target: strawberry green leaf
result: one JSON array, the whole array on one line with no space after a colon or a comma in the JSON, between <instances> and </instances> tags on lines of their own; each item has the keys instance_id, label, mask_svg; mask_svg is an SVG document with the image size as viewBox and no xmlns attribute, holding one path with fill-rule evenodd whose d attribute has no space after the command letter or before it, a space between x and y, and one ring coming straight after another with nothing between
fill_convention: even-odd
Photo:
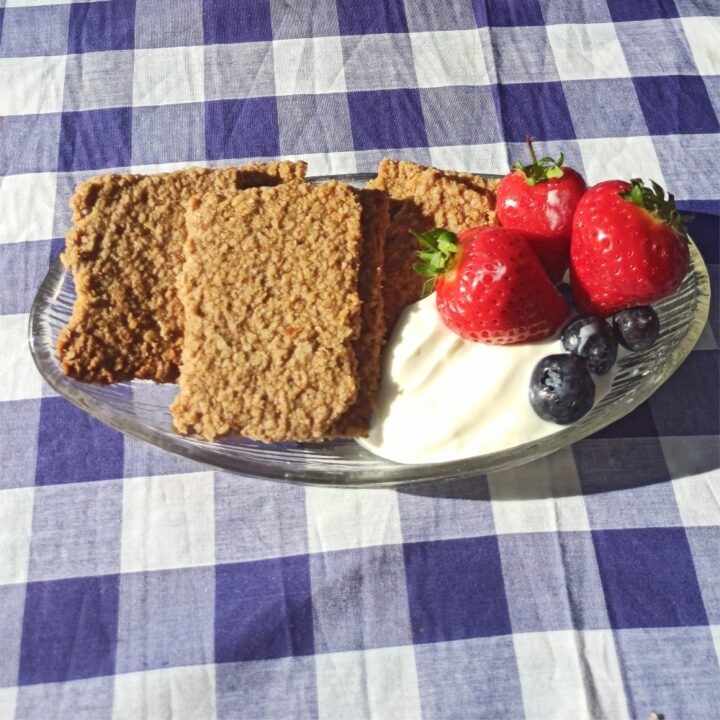
<instances>
[{"instance_id":1,"label":"strawberry green leaf","mask_svg":"<svg viewBox=\"0 0 720 720\"><path fill-rule=\"evenodd\" d=\"M441 228L435 228L424 233L411 232L422 248L428 248L424 250L419 250L415 252L419 260L413 264L413 270L426 279L423 289L423 295L427 294L433 287L438 277L445 273L452 265L458 250L457 236L448 230Z\"/></svg>"},{"instance_id":2,"label":"strawberry green leaf","mask_svg":"<svg viewBox=\"0 0 720 720\"><path fill-rule=\"evenodd\" d=\"M651 213L655 218L669 226L676 232L687 239L688 235L686 225L692 218L681 214L677 209L674 195L670 193L666 194L665 190L655 181L650 180L650 188L646 187L644 181L634 177L631 181L631 190L619 194L623 199L636 205Z\"/></svg>"},{"instance_id":3,"label":"strawberry green leaf","mask_svg":"<svg viewBox=\"0 0 720 720\"><path fill-rule=\"evenodd\" d=\"M542 182L563 177L565 172L562 167L564 160L564 155L561 153L556 161L551 156L545 156L537 159L532 143L533 138L528 136L527 141L531 162L527 165L523 165L519 159L513 164L513 168L523 174L526 182L529 186L533 187Z\"/></svg>"}]
</instances>

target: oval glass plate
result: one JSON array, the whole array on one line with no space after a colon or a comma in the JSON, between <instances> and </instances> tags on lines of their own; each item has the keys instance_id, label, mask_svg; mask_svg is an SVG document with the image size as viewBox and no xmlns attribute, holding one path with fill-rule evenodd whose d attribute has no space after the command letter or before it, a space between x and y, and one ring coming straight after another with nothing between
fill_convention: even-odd
<instances>
[{"instance_id":1,"label":"oval glass plate","mask_svg":"<svg viewBox=\"0 0 720 720\"><path fill-rule=\"evenodd\" d=\"M29 341L32 354L40 372L54 390L69 401L114 428L156 445L163 449L218 468L251 477L319 485L364 486L388 486L444 479L468 477L523 464L563 448L605 427L633 410L667 380L688 355L698 340L708 316L710 291L707 269L694 243L690 242L690 269L678 292L655 305L661 321L661 336L650 351L630 354L620 361L620 368L609 393L579 422L539 441L519 445L508 450L449 463L422 465L401 465L376 457L351 440L313 444L289 443L268 445L239 438L228 438L214 443L174 433L168 407L177 392L177 386L141 381L105 386L83 384L68 378L62 373L55 348L59 332L69 320L75 298L72 276L57 261L53 264L37 293L30 316ZM341 180L361 188L372 175L336 176ZM313 183L329 178L313 178Z\"/></svg>"}]
</instances>

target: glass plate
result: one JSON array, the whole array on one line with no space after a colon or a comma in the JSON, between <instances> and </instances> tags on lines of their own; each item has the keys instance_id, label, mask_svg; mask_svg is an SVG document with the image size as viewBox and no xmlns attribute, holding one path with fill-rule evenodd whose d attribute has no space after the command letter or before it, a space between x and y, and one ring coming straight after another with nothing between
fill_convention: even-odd
<instances>
[{"instance_id":1,"label":"glass plate","mask_svg":"<svg viewBox=\"0 0 720 720\"><path fill-rule=\"evenodd\" d=\"M239 438L229 438L215 442L180 436L174 432L168 407L177 392L177 386L141 381L101 386L80 383L66 377L61 371L55 348L59 331L69 321L75 297L72 277L57 260L51 267L36 296L30 316L29 341L33 357L41 374L57 393L111 427L156 445L163 449L218 468L251 477L309 484L349 486L390 486L442 479L469 477L526 463L563 448L605 427L635 409L669 378L694 347L706 322L709 310L710 286L706 267L694 243L690 242L690 270L677 292L655 305L661 321L661 336L650 351L630 354L620 361L620 369L608 394L578 423L541 440L516 446L508 450L449 463L421 465L401 465L376 457L351 440L313 444L291 443L268 445ZM337 176L341 180L360 187L372 176L368 174ZM313 183L328 178L313 178Z\"/></svg>"}]
</instances>

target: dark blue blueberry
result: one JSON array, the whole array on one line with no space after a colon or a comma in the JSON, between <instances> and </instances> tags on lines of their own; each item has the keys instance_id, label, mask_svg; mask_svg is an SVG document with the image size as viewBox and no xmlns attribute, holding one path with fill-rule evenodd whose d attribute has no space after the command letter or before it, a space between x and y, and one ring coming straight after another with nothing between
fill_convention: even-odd
<instances>
[{"instance_id":1,"label":"dark blue blueberry","mask_svg":"<svg viewBox=\"0 0 720 720\"><path fill-rule=\"evenodd\" d=\"M537 415L543 419L559 424L565 425L575 422L585 415L593 406L595 395L595 385L585 363L576 356L567 354L555 354L543 358L536 366L531 376L529 395L530 402Z\"/></svg>"},{"instance_id":2,"label":"dark blue blueberry","mask_svg":"<svg viewBox=\"0 0 720 720\"><path fill-rule=\"evenodd\" d=\"M658 316L651 306L639 306L618 312L613 318L613 327L618 341L626 348L633 351L646 350L654 344L659 334L660 326Z\"/></svg>"},{"instance_id":3,"label":"dark blue blueberry","mask_svg":"<svg viewBox=\"0 0 720 720\"><path fill-rule=\"evenodd\" d=\"M610 327L604 319L591 315L582 315L569 322L563 330L561 338L564 348L569 352L585 360L590 371L598 375L606 374L615 362L617 357L618 343Z\"/></svg>"}]
</instances>

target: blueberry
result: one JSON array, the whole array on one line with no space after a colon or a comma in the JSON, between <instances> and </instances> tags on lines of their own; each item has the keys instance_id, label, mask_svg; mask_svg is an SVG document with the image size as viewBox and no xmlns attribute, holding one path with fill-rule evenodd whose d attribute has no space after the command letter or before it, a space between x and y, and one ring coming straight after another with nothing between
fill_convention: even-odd
<instances>
[{"instance_id":1,"label":"blueberry","mask_svg":"<svg viewBox=\"0 0 720 720\"><path fill-rule=\"evenodd\" d=\"M623 346L632 351L646 350L654 344L659 334L660 327L657 313L649 306L639 306L618 312L613 318L613 327L618 340Z\"/></svg>"},{"instance_id":2,"label":"blueberry","mask_svg":"<svg viewBox=\"0 0 720 720\"><path fill-rule=\"evenodd\" d=\"M530 402L537 415L543 419L559 424L565 425L575 422L585 415L593 406L595 395L595 385L584 362L574 355L564 354L556 354L544 357L536 366L531 376L529 395Z\"/></svg>"},{"instance_id":3,"label":"blueberry","mask_svg":"<svg viewBox=\"0 0 720 720\"><path fill-rule=\"evenodd\" d=\"M598 375L606 374L615 362L617 357L618 343L609 325L602 318L591 315L582 315L569 322L563 330L561 338L564 348L569 352L585 360L590 371Z\"/></svg>"}]
</instances>

